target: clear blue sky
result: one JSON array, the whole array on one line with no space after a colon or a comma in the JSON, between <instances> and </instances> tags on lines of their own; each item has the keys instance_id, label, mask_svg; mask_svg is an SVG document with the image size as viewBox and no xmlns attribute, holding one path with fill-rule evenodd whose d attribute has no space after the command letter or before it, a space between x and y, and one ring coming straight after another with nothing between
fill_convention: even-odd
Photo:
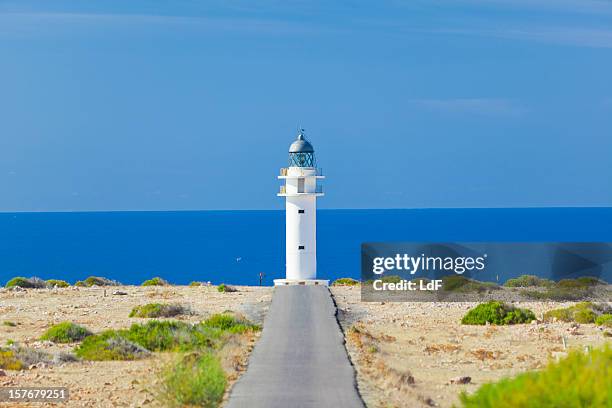
<instances>
[{"instance_id":1,"label":"clear blue sky","mask_svg":"<svg viewBox=\"0 0 612 408\"><path fill-rule=\"evenodd\" d=\"M250 0L186 1L54 1L0 1L0 211L242 209L282 209L283 201L276 197L278 168L286 165L286 153L298 124L305 128L327 177L322 208L580 206L612 206L612 1L595 0L525 0L267 1Z\"/></svg>"}]
</instances>

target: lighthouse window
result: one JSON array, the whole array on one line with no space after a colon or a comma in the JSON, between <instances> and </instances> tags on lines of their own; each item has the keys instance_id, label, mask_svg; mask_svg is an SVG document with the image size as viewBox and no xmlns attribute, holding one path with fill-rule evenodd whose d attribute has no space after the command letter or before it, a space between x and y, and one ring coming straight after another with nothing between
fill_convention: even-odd
<instances>
[{"instance_id":1,"label":"lighthouse window","mask_svg":"<svg viewBox=\"0 0 612 408\"><path fill-rule=\"evenodd\" d=\"M298 181L298 193L304 193L304 180L303 178L299 178Z\"/></svg>"},{"instance_id":2,"label":"lighthouse window","mask_svg":"<svg viewBox=\"0 0 612 408\"><path fill-rule=\"evenodd\" d=\"M298 212L299 214L303 214L304 212L304 210L303 209L299 209Z\"/></svg>"},{"instance_id":3,"label":"lighthouse window","mask_svg":"<svg viewBox=\"0 0 612 408\"><path fill-rule=\"evenodd\" d=\"M302 245L300 245L299 247L298 245L298 250L303 250L306 248Z\"/></svg>"}]
</instances>

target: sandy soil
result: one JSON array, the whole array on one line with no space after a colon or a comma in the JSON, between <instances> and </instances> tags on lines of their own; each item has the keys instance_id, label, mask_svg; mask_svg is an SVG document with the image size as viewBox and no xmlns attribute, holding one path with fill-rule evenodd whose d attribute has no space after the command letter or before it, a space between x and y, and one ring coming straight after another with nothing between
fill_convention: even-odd
<instances>
[{"instance_id":1,"label":"sandy soil","mask_svg":"<svg viewBox=\"0 0 612 408\"><path fill-rule=\"evenodd\" d=\"M349 354L356 367L358 386L368 407L413 407L432 406L449 407L458 402L458 394L463 390L473 392L484 383L529 370L541 368L550 360L565 356L568 349L600 345L611 339L604 337L601 329L592 324L550 323L535 322L527 325L505 326L464 326L459 323L462 316L478 303L380 303L360 302L360 287L332 287L332 292L338 306L338 317L346 335ZM530 308L540 320L545 311L568 306L573 303L525 302L519 306ZM471 377L470 384L456 384L451 381L461 377Z\"/></svg>"},{"instance_id":2,"label":"sandy soil","mask_svg":"<svg viewBox=\"0 0 612 408\"><path fill-rule=\"evenodd\" d=\"M196 314L181 320L197 322L210 315L228 310L241 313L254 322L261 323L271 300L272 288L246 287L237 287L238 293L219 293L215 287L190 287L180 286L147 288L130 286L101 288L73 288L46 290L30 290L19 292L0 290L0 322L15 322L15 328L0 324L0 344L5 344L8 339L26 346L53 352L60 350L71 351L73 345L57 345L37 340L49 326L64 321L76 322L96 332L108 329L128 328L133 322L141 322L147 319L127 318L133 306L155 302L188 304ZM0 386L64 386L70 389L70 402L56 405L66 407L127 407L160 406L154 397L159 367L172 357L172 353L157 353L151 358L137 361L85 362L74 362L20 371L3 370L4 376L0 371ZM258 335L251 335L239 339L226 347L222 354L222 360L232 385L245 368L248 354L252 349ZM52 406L52 404L33 403L13 406ZM115 290L126 292L125 296L111 295Z\"/></svg>"}]
</instances>

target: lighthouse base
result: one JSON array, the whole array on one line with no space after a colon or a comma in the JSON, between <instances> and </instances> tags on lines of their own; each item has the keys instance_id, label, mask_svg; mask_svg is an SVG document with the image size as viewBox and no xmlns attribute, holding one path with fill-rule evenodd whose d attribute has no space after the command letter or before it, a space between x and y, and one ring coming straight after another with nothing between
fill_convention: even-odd
<instances>
[{"instance_id":1,"label":"lighthouse base","mask_svg":"<svg viewBox=\"0 0 612 408\"><path fill-rule=\"evenodd\" d=\"M300 285L312 285L329 286L329 280L313 279L295 280L297 279L274 279L274 286Z\"/></svg>"}]
</instances>

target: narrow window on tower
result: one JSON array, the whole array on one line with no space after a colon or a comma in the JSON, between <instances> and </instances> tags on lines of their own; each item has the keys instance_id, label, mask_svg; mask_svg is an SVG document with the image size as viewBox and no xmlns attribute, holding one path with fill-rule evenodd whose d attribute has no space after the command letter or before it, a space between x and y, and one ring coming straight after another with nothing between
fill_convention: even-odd
<instances>
[{"instance_id":1,"label":"narrow window on tower","mask_svg":"<svg viewBox=\"0 0 612 408\"><path fill-rule=\"evenodd\" d=\"M303 209L299 209L298 212L299 214L303 214L304 212L304 210Z\"/></svg>"},{"instance_id":2,"label":"narrow window on tower","mask_svg":"<svg viewBox=\"0 0 612 408\"><path fill-rule=\"evenodd\" d=\"M298 245L298 250L303 250L306 248L302 245L300 245L299 247Z\"/></svg>"}]
</instances>

